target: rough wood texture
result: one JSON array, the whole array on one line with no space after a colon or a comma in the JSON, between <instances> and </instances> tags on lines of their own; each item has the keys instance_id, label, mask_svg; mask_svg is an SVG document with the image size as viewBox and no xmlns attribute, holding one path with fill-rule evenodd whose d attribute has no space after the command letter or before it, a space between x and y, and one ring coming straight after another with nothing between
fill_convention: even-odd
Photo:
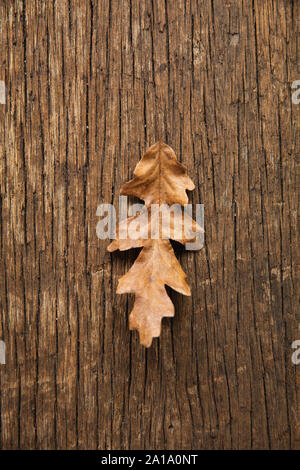
<instances>
[{"instance_id":1,"label":"rough wood texture","mask_svg":"<svg viewBox=\"0 0 300 470\"><path fill-rule=\"evenodd\" d=\"M297 32L300 2L295 0L90 0L0 0L0 80L6 81L7 103L0 106L1 134L1 304L0 339L6 340L6 365L0 365L1 448L75 449L176 449L300 448L300 368L291 362L291 343L300 337L297 297L299 290L299 239L297 233L296 141L299 130L299 108L291 100L291 83L300 78L297 69ZM177 317L163 320L162 335L148 351L140 345L137 332L129 333L128 318L134 299L116 295L117 281L131 266L138 253L107 254L107 244L96 237L96 207L102 202L117 202L120 186L132 177L133 171L146 148L160 139L171 145L196 185L189 200L205 204L206 246L198 253L175 249L183 268L189 275L192 298L171 292Z\"/></svg>"}]
</instances>

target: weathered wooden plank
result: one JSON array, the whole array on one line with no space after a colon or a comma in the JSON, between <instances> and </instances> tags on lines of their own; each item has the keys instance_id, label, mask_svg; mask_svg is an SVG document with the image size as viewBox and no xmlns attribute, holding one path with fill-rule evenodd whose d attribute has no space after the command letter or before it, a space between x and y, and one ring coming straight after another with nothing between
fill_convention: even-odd
<instances>
[{"instance_id":1,"label":"weathered wooden plank","mask_svg":"<svg viewBox=\"0 0 300 470\"><path fill-rule=\"evenodd\" d=\"M291 101L292 81L299 79L297 48L299 3L294 1L148 0L61 0L39 1L0 1L0 79L6 86L6 103L0 103L1 201L1 283L0 338L6 345L6 364L0 364L0 447L4 449L197 449L300 448L300 390L299 367L291 362L291 343L299 337L299 255L297 177L296 153L299 146L299 107ZM116 295L117 279L127 271L138 253L107 254L107 242L96 237L96 208L102 202L118 203L119 188L128 179L145 149L160 138L172 146L197 186L189 200L205 205L206 246L197 254L175 247L194 294L189 299L172 292L177 317L164 320L161 336L148 351L140 346L137 333L128 331L128 316L134 299Z\"/></svg>"}]
</instances>

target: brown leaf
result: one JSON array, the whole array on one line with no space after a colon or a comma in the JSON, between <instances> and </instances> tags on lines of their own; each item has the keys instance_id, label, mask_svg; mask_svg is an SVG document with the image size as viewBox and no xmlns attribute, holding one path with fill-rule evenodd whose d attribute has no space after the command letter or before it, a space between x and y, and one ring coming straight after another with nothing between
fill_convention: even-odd
<instances>
[{"instance_id":1,"label":"brown leaf","mask_svg":"<svg viewBox=\"0 0 300 470\"><path fill-rule=\"evenodd\" d=\"M173 149L162 143L157 143L147 151L135 169L135 178L124 185L121 190L121 194L134 195L144 200L146 205L144 209L138 214L120 222L117 229L117 237L108 247L108 251L125 250L135 247L144 247L131 268L119 281L117 293L132 293L136 294L134 307L129 317L130 329L138 329L140 336L140 342L148 348L152 342L152 338L160 335L162 317L174 317L174 307L165 290L165 284L185 295L191 295L190 290L185 281L186 277L175 255L168 238L184 243L193 241L203 230L198 224L187 215L183 213L180 207L188 202L186 189L193 189L194 185L187 175L184 166L177 162ZM180 204L171 208L167 205ZM188 230L183 229L188 222Z\"/></svg>"}]
</instances>

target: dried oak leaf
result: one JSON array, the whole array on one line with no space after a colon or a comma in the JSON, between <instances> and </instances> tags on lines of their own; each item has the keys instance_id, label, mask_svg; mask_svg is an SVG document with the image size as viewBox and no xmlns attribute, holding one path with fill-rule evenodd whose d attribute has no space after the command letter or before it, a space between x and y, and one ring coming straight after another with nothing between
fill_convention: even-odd
<instances>
[{"instance_id":1,"label":"dried oak leaf","mask_svg":"<svg viewBox=\"0 0 300 470\"><path fill-rule=\"evenodd\" d=\"M117 294L134 293L136 297L133 309L129 318L130 330L137 329L140 335L140 342L148 348L152 342L152 338L160 335L162 317L174 317L174 307L165 290L165 284L185 295L191 295L190 290L185 280L186 276L182 269L166 236L168 225L167 218L161 215L162 205L168 216L168 205L179 204L184 206L188 201L185 189L194 189L194 184L187 175L185 167L177 161L174 151L166 144L159 142L150 147L136 167L134 172L135 178L122 186L121 195L134 195L145 201L145 207L141 213L127 219L119 224L117 231L117 237L108 247L108 251L124 250L136 247L144 247L131 268L119 281ZM197 223L190 218L190 230L187 234L183 229L184 218L182 212L177 209L170 214L170 230L169 237L182 243L193 241L203 230ZM137 222L140 226L140 230L129 230ZM150 231L151 219L155 222L154 231Z\"/></svg>"}]
</instances>

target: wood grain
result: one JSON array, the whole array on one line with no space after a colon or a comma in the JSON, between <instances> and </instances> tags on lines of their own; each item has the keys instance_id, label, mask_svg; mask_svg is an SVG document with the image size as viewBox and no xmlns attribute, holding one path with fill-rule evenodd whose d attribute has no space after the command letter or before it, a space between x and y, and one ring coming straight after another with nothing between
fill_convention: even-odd
<instances>
[{"instance_id":1,"label":"wood grain","mask_svg":"<svg viewBox=\"0 0 300 470\"><path fill-rule=\"evenodd\" d=\"M299 150L299 105L292 104L292 83L299 78L299 2L295 0L89 0L0 0L0 79L6 83L6 104L0 104L1 202L1 282L0 338L6 344L6 364L0 366L0 444L2 449L300 449L300 367L291 363L292 341L299 339L299 238L297 230L298 198L296 155ZM163 320L162 335L148 351L139 344L138 333L128 331L128 317L134 298L116 295L117 281L131 266L138 253L110 254L106 252L107 244L96 237L96 207L103 202L117 203L120 186L132 177L134 168L146 149L160 138L171 146L197 186L189 200L204 204L206 237L205 246L198 254L175 248L192 290L192 298L170 293L176 312L175 318Z\"/></svg>"}]
</instances>

